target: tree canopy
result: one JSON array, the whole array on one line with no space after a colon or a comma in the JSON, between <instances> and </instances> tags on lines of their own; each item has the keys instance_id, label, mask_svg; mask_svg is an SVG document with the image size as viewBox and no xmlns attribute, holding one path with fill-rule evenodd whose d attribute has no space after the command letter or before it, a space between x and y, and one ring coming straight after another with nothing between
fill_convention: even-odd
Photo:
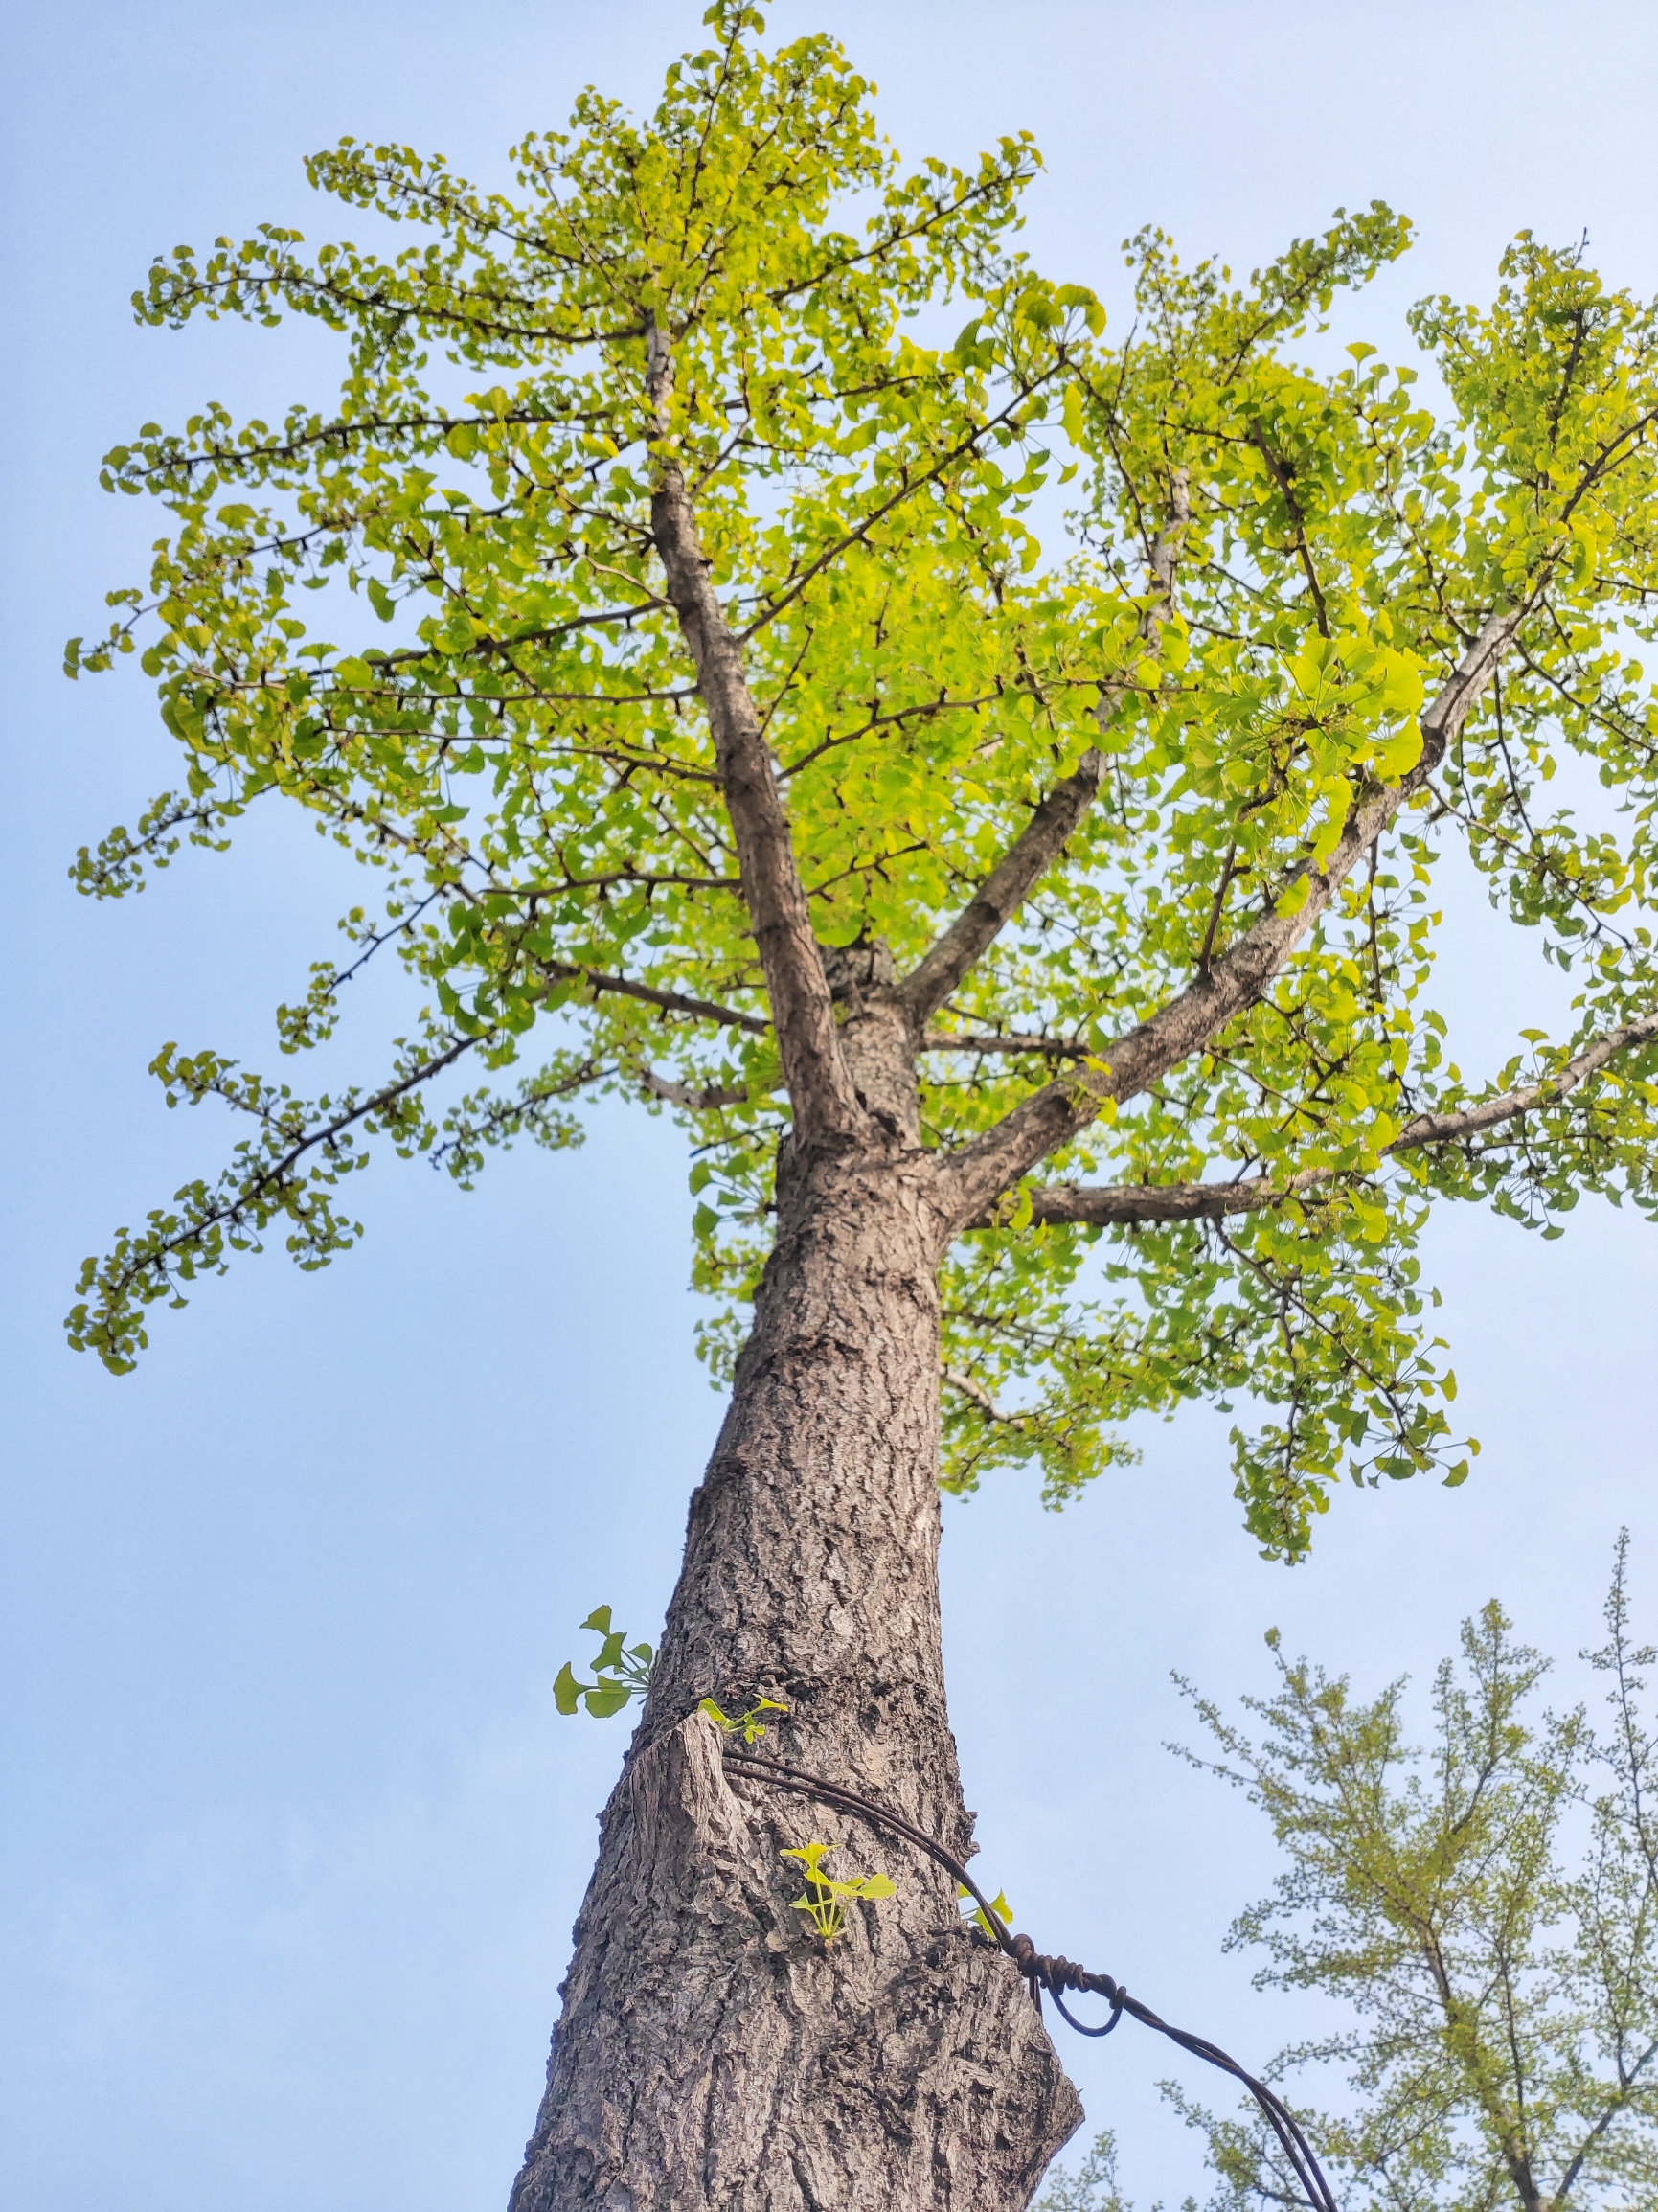
<instances>
[{"instance_id":1,"label":"tree canopy","mask_svg":"<svg viewBox=\"0 0 1658 2212\"><path fill-rule=\"evenodd\" d=\"M374 870L374 888L276 1023L285 1055L329 1038L366 962L401 960L420 1011L360 1085L312 1098L206 1051L165 1046L153 1065L170 1103L216 1099L248 1121L224 1172L191 1183L85 1266L69 1339L122 1373L145 1346L148 1311L275 1231L303 1266L322 1266L359 1235L343 1183L378 1137L469 1182L494 1145L576 1143L582 1098L616 1092L682 1120L693 1152L695 1281L721 1301L705 1345L722 1374L765 1250L777 1143L792 1126L835 1129L833 1054L769 947L809 927L842 1005L890 987L920 1024L923 1139L953 1174L964 1231L944 1270L945 1484L1033 1462L1055 1502L1124 1454L1123 1421L1201 1396L1255 1409L1235 1432L1238 1494L1264 1549L1296 1557L1335 1481L1468 1470L1416 1246L1435 1199L1482 1198L1551 1234L1582 1191L1656 1200L1658 998L1649 911L1658 721L1637 653L1654 623L1658 323L1568 251L1518 239L1488 309L1430 300L1412 318L1446 409L1360 341L1323 371L1297 360L1344 297L1408 246L1408 224L1381 206L1335 220L1242 284L1149 231L1129 243L1136 313L1119 333L1089 288L1048 281L1012 244L1037 152L1021 135L969 167L903 168L874 128L870 88L826 37L765 50L757 10L721 0L647 124L589 91L564 132L523 141L512 195L472 189L439 157L346 141L308 163L310 182L401 246L307 245L290 227L158 261L135 306L148 323L312 316L343 341L340 393L268 425L215 405L113 450L103 481L170 511L147 587L114 592L108 635L69 646L72 675L137 651L186 762L183 784L78 861L88 894L128 893L187 843L222 848L248 807L284 797ZM1575 987L1573 1027L1494 1069L1461 1070L1431 998L1440 863L1457 850ZM683 611L705 574L757 710L762 773L720 752ZM1034 531L1070 502L1056 548Z\"/></svg>"}]
</instances>

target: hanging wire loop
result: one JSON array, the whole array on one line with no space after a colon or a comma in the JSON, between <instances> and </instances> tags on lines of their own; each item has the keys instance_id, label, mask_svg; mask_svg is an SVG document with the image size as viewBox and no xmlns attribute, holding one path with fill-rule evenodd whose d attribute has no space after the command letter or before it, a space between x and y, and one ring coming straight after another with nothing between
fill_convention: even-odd
<instances>
[{"instance_id":1,"label":"hanging wire loop","mask_svg":"<svg viewBox=\"0 0 1658 2212\"><path fill-rule=\"evenodd\" d=\"M980 1920L1026 1981L1039 2012L1044 1989L1068 2025L1085 2036L1102 2037L1112 2032L1124 2013L1194 2056L1233 2077L1252 2096L1269 2123L1310 2212L1341 2212L1335 2197L1299 2121L1274 2091L1211 2041L1170 2024L1107 1974L1094 1973L1062 1956L1040 1953L1028 1934L1009 1932L964 1863L934 1839L892 1811L840 1784L730 1745L724 1748L724 1766L734 1777L806 1796L842 1811L915 1846L951 1875L978 1907ZM1090 2026L1076 2018L1064 2002L1065 1992L1101 1995L1112 2010L1102 2025Z\"/></svg>"}]
</instances>

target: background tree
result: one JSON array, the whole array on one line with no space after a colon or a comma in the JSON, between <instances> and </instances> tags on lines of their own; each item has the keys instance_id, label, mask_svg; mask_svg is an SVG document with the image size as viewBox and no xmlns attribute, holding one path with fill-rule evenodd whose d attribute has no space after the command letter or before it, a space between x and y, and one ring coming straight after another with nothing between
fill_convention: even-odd
<instances>
[{"instance_id":1,"label":"background tree","mask_svg":"<svg viewBox=\"0 0 1658 2212\"><path fill-rule=\"evenodd\" d=\"M1100 2133L1073 2175L1060 2168L1054 2172L1043 2191L1035 2212L1129 2212L1117 2185L1115 2136L1108 2129Z\"/></svg>"},{"instance_id":2,"label":"background tree","mask_svg":"<svg viewBox=\"0 0 1658 2212\"><path fill-rule=\"evenodd\" d=\"M1270 1896L1239 1916L1231 1941L1265 1945L1273 1961L1257 1982L1327 1993L1361 2017L1362 2028L1283 2054L1279 2076L1314 2062L1346 2062L1356 2095L1351 2111L1313 2125L1347 2202L1404 2211L1513 2205L1532 2212L1647 2203L1658 2186L1658 1825L1650 1796L1656 1743L1641 1704L1655 1653L1632 1640L1624 1537L1606 1607L1607 1643L1585 1657L1606 1678L1610 1726L1598 1733L1580 1709L1562 1716L1529 1711L1549 1663L1514 1639L1495 1602L1463 1627L1461 1665L1445 1660L1435 1676L1433 1743L1425 1752L1405 1740L1401 1680L1366 1704L1351 1698L1348 1681L1274 1650L1281 1684L1272 1699L1243 1700L1263 1726L1256 1742L1205 1699L1198 1706L1223 1755L1214 1769L1245 1789L1267 1815L1287 1862ZM1221 2119L1175 2095L1206 2135L1221 2185L1214 2202L1235 2211L1294 2196L1270 2144L1251 2123Z\"/></svg>"},{"instance_id":3,"label":"background tree","mask_svg":"<svg viewBox=\"0 0 1658 2212\"><path fill-rule=\"evenodd\" d=\"M79 863L87 891L124 892L187 839L217 846L249 805L283 794L381 874L383 894L277 1024L290 1053L330 1035L351 976L393 946L427 1001L377 1081L312 1103L206 1052L157 1057L170 1101L225 1103L252 1123L222 1177L191 1184L86 1268L70 1334L120 1372L144 1345L147 1310L277 1226L303 1266L321 1266L358 1234L337 1194L375 1133L469 1178L494 1143L575 1141L572 1100L608 1087L685 1117L695 1150L697 1279L728 1303L707 1348L733 1386L637 1739L607 1819L519 2204L660 2202L1022 2203L1077 2110L1019 1982L956 1928L945 1885L872 1841L867 1861L900 1886L826 1957L788 1909L790 1817L725 1782L699 1699L781 1699L800 1763L880 1790L948 1843L968 1847L939 1655L936 1488L1033 1460L1056 1502L1121 1452L1127 1413L1249 1392L1266 1419L1236 1436L1238 1495L1264 1549L1295 1558L1337 1477L1465 1472L1412 1248L1432 1197L1483 1196L1541 1221L1590 1188L1649 1202L1656 1007L1646 903L1652 760L1645 682L1624 646L1648 621L1654 371L1652 316L1565 255L1520 240L1488 314L1437 302L1418 313L1454 410L1443 430L1361 344L1334 374L1297 369L1283 351L1407 239L1386 209L1338 220L1243 285L1138 239L1139 323L1110 346L1092 294L1045 282L1006 245L1035 154L1011 139L968 174L933 162L906 178L874 131L865 85L824 39L764 53L755 11L722 4L645 128L589 93L569 131L519 148L520 200L474 193L435 158L347 143L309 165L314 183L425 241L389 256L279 230L156 264L144 316L311 314L348 341L339 405L240 426L219 406L110 454L108 483L162 495L177 527L75 673L142 647L188 781ZM1574 1035L1473 1083L1445 1062L1428 1007L1434 859L1452 836L1581 987ZM1538 804L1556 759L1586 763L1629 812L1621 833ZM1025 515L1054 467L1078 483L1070 555L1046 566ZM499 1076L540 1026L552 1033L528 1075L428 1104L464 1062ZM318 637L364 603L386 628L350 651ZM970 318L951 345L922 343L948 300Z\"/></svg>"}]
</instances>

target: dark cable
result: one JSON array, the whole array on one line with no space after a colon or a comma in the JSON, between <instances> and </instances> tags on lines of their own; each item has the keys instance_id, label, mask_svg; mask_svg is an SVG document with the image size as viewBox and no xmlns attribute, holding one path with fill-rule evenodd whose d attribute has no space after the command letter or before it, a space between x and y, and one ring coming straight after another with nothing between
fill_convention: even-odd
<instances>
[{"instance_id":1,"label":"dark cable","mask_svg":"<svg viewBox=\"0 0 1658 2212\"><path fill-rule=\"evenodd\" d=\"M1091 1973L1064 1957L1039 1953L1029 1935L1009 1933L964 1864L943 1846L893 1812L844 1786L729 1745L724 1750L725 1765L741 1779L758 1781L829 1804L910 1842L948 1872L977 1905L981 1921L1025 1979L1039 2012L1044 1989L1068 2025L1087 2037L1111 2034L1124 2012L1193 2055L1234 2077L1251 2093L1266 2118L1312 2212L1339 2212L1336 2201L1301 2126L1280 2097L1212 2041L1168 2023L1107 1974ZM1075 2018L1063 2001L1064 1991L1102 1995L1112 2009L1104 2024L1091 2027Z\"/></svg>"}]
</instances>

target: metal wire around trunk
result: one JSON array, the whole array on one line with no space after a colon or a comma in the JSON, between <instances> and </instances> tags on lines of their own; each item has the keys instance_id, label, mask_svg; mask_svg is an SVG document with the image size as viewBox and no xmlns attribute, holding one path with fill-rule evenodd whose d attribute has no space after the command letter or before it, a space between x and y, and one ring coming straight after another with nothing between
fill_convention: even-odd
<instances>
[{"instance_id":1,"label":"metal wire around trunk","mask_svg":"<svg viewBox=\"0 0 1658 2212\"><path fill-rule=\"evenodd\" d=\"M839 1784L730 1745L724 1748L724 1765L735 1776L808 1797L837 1808L914 1845L950 1874L977 1904L981 1921L1025 1978L1039 2011L1044 1989L1068 2025L1087 2037L1109 2035L1125 2014L1237 2080L1250 2093L1267 2119L1311 2212L1340 2212L1336 2200L1299 2122L1274 2091L1211 2041L1170 2024L1108 1974L1092 1973L1063 1956L1039 1953L1029 1935L1009 1932L963 1862L941 1844L887 1808ZM1102 2025L1090 2026L1076 2018L1064 2002L1065 1992L1100 1994L1110 2005L1110 2016Z\"/></svg>"}]
</instances>

